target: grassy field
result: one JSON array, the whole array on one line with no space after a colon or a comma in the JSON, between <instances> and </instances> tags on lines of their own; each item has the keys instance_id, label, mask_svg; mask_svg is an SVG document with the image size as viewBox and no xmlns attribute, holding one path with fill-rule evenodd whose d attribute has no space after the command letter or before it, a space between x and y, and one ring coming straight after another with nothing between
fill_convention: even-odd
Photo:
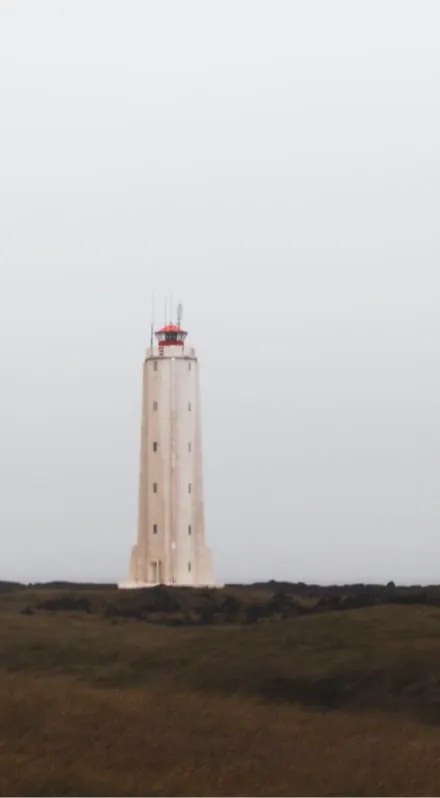
<instances>
[{"instance_id":1,"label":"grassy field","mask_svg":"<svg viewBox=\"0 0 440 798\"><path fill-rule=\"evenodd\" d=\"M216 591L214 599L205 591L150 591L122 596L111 588L79 591L28 589L0 594L0 795L34 796L257 795L440 795L440 608L425 605L399 606L391 604L321 613L286 614L281 600L251 589ZM271 612L251 613L249 607L269 604ZM206 610L207 602L223 608L221 613Z\"/></svg>"}]
</instances>

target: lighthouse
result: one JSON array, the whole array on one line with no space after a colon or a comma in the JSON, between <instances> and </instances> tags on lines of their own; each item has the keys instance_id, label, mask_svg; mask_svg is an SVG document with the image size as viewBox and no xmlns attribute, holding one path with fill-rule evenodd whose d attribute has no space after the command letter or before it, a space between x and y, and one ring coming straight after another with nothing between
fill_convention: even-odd
<instances>
[{"instance_id":1,"label":"lighthouse","mask_svg":"<svg viewBox=\"0 0 440 798\"><path fill-rule=\"evenodd\" d=\"M131 553L129 582L120 584L121 588L154 586L158 584L188 586L214 586L214 577L211 555L205 543L199 366L195 350L186 346L187 332L181 327L181 305L176 322L167 324L153 333L143 366L143 388L138 530L136 543Z\"/></svg>"}]
</instances>

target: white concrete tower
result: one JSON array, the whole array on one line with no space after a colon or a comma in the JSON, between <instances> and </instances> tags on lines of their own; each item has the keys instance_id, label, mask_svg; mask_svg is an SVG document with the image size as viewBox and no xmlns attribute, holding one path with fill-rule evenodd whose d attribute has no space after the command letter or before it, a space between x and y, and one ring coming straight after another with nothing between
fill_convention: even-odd
<instances>
[{"instance_id":1,"label":"white concrete tower","mask_svg":"<svg viewBox=\"0 0 440 798\"><path fill-rule=\"evenodd\" d=\"M130 580L119 587L141 587L157 585L213 586L215 582L210 552L205 545L201 427L198 360L194 349L187 348L185 341L187 334L177 322L163 327L155 333L156 343L152 341L144 362L139 505L139 520L137 542L132 551L130 566Z\"/></svg>"}]
</instances>

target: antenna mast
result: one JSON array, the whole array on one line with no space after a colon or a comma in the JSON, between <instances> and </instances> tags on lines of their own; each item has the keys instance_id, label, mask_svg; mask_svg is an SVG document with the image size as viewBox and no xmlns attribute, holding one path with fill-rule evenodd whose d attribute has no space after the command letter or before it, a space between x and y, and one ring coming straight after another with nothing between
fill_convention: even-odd
<instances>
[{"instance_id":1,"label":"antenna mast","mask_svg":"<svg viewBox=\"0 0 440 798\"><path fill-rule=\"evenodd\" d=\"M154 330L154 308L155 310L154 303L154 295L152 295L152 301L151 316L150 337L150 347L153 348Z\"/></svg>"},{"instance_id":2,"label":"antenna mast","mask_svg":"<svg viewBox=\"0 0 440 798\"><path fill-rule=\"evenodd\" d=\"M177 327L180 328L181 326L182 319L183 315L183 307L182 303L179 303L177 309Z\"/></svg>"}]
</instances>

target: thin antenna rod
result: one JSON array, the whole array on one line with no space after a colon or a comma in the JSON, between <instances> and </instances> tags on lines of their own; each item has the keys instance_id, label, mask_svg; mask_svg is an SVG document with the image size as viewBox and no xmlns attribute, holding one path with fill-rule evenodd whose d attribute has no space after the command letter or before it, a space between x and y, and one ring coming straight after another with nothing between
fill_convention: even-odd
<instances>
[{"instance_id":1,"label":"thin antenna rod","mask_svg":"<svg viewBox=\"0 0 440 798\"><path fill-rule=\"evenodd\" d=\"M150 337L150 345L152 349L153 347L154 331L154 314L155 306L154 299L154 295L153 293L152 298L151 316Z\"/></svg>"}]
</instances>

